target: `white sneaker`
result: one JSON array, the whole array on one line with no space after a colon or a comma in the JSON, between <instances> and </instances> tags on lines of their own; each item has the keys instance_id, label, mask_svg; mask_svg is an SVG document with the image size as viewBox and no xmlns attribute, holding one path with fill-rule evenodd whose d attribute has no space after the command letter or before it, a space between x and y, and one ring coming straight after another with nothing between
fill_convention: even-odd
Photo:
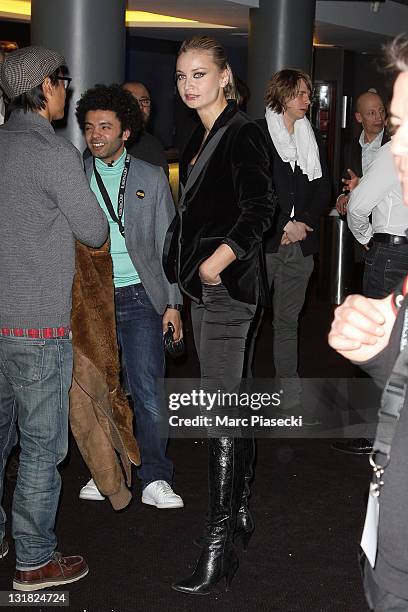
<instances>
[{"instance_id":1,"label":"white sneaker","mask_svg":"<svg viewBox=\"0 0 408 612\"><path fill-rule=\"evenodd\" d=\"M155 506L160 509L180 508L184 506L182 498L173 491L171 486L165 480L157 480L146 486L142 494L142 502L145 504Z\"/></svg>"},{"instance_id":2,"label":"white sneaker","mask_svg":"<svg viewBox=\"0 0 408 612\"><path fill-rule=\"evenodd\" d=\"M103 501L105 498L100 492L97 487L93 479L90 479L86 485L82 487L79 494L79 498L87 500L99 501Z\"/></svg>"}]
</instances>

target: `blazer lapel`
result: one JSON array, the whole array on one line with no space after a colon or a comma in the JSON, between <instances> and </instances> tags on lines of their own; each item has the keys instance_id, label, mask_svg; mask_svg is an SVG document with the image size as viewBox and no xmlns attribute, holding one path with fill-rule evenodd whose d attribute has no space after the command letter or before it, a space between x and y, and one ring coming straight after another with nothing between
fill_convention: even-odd
<instances>
[{"instance_id":1,"label":"blazer lapel","mask_svg":"<svg viewBox=\"0 0 408 612\"><path fill-rule=\"evenodd\" d=\"M232 123L239 118L235 115L224 126L220 127L208 142L201 152L188 176L185 186L181 185L181 197L179 201L178 210L185 210L184 202L186 195L196 182L202 171L217 147L222 137Z\"/></svg>"},{"instance_id":2,"label":"blazer lapel","mask_svg":"<svg viewBox=\"0 0 408 612\"><path fill-rule=\"evenodd\" d=\"M182 196L180 199L184 199L185 195L191 188L195 183L197 179L204 167L207 162L215 150L223 135L229 126L227 125L218 130L211 140L207 145L198 158L188 176L185 186L181 186Z\"/></svg>"}]
</instances>

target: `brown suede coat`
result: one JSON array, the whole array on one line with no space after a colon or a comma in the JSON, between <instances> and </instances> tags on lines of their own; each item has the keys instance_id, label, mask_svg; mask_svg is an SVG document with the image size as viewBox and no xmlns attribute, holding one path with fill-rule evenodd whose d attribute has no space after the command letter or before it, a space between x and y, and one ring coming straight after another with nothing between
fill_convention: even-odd
<instances>
[{"instance_id":1,"label":"brown suede coat","mask_svg":"<svg viewBox=\"0 0 408 612\"><path fill-rule=\"evenodd\" d=\"M119 378L120 365L116 335L112 265L108 242L99 249L93 249L76 242L75 276L73 286L71 325L73 337L74 363L73 380L70 395L70 420L71 428L81 453L100 492L108 497L116 510L123 508L130 502L131 494L127 486L131 485L131 464L140 465L140 454L133 432L133 412L120 386Z\"/></svg>"}]
</instances>

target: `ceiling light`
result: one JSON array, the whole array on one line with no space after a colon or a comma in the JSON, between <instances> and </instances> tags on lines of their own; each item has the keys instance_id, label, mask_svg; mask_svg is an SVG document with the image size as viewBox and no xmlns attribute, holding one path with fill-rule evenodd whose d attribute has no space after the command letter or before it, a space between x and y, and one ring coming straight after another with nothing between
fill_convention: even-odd
<instances>
[{"instance_id":1,"label":"ceiling light","mask_svg":"<svg viewBox=\"0 0 408 612\"><path fill-rule=\"evenodd\" d=\"M231 26L204 23L194 20L164 15L141 11L136 11L126 10L126 25L129 27L163 27L170 28L174 27L191 28L200 28L211 29L215 28L226 29L236 29ZM0 17L12 18L29 21L31 16L31 0L0 0Z\"/></svg>"},{"instance_id":2,"label":"ceiling light","mask_svg":"<svg viewBox=\"0 0 408 612\"><path fill-rule=\"evenodd\" d=\"M4 17L22 19L29 20L31 13L31 4L30 0L0 0L0 16Z\"/></svg>"},{"instance_id":3,"label":"ceiling light","mask_svg":"<svg viewBox=\"0 0 408 612\"><path fill-rule=\"evenodd\" d=\"M236 29L231 26L205 23L194 20L177 17L156 14L148 12L138 11L132 11L126 10L126 25L129 27L144 27L189 28L222 29Z\"/></svg>"},{"instance_id":4,"label":"ceiling light","mask_svg":"<svg viewBox=\"0 0 408 612\"><path fill-rule=\"evenodd\" d=\"M175 24L182 25L194 24L195 27L199 22L193 20L163 15L156 14L148 12L140 11L126 10L126 25L139 25L144 26L152 24L157 25L165 24L170 26Z\"/></svg>"}]
</instances>

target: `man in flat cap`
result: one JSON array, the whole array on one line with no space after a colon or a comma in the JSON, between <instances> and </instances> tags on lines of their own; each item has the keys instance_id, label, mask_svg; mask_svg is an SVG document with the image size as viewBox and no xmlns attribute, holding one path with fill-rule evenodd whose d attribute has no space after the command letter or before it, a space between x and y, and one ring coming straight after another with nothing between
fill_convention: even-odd
<instances>
[{"instance_id":1,"label":"man in flat cap","mask_svg":"<svg viewBox=\"0 0 408 612\"><path fill-rule=\"evenodd\" d=\"M68 396L72 375L72 353L70 328L71 292L74 269L74 238L92 247L99 247L107 238L107 222L83 174L80 156L69 142L55 134L51 121L63 118L66 92L70 79L64 75L64 58L57 52L32 45L7 55L0 67L0 86L9 101L10 118L0 129L0 456L0 500L3 492L4 465L16 439L16 421L20 432L20 463L12 510L12 534L15 542L16 566L13 589L31 591L75 581L88 574L87 564L81 556L64 556L57 552L54 526L60 491L60 477L57 466L66 457L68 442ZM0 506L0 558L8 553L8 544L5 538L5 514Z\"/></svg>"}]
</instances>

